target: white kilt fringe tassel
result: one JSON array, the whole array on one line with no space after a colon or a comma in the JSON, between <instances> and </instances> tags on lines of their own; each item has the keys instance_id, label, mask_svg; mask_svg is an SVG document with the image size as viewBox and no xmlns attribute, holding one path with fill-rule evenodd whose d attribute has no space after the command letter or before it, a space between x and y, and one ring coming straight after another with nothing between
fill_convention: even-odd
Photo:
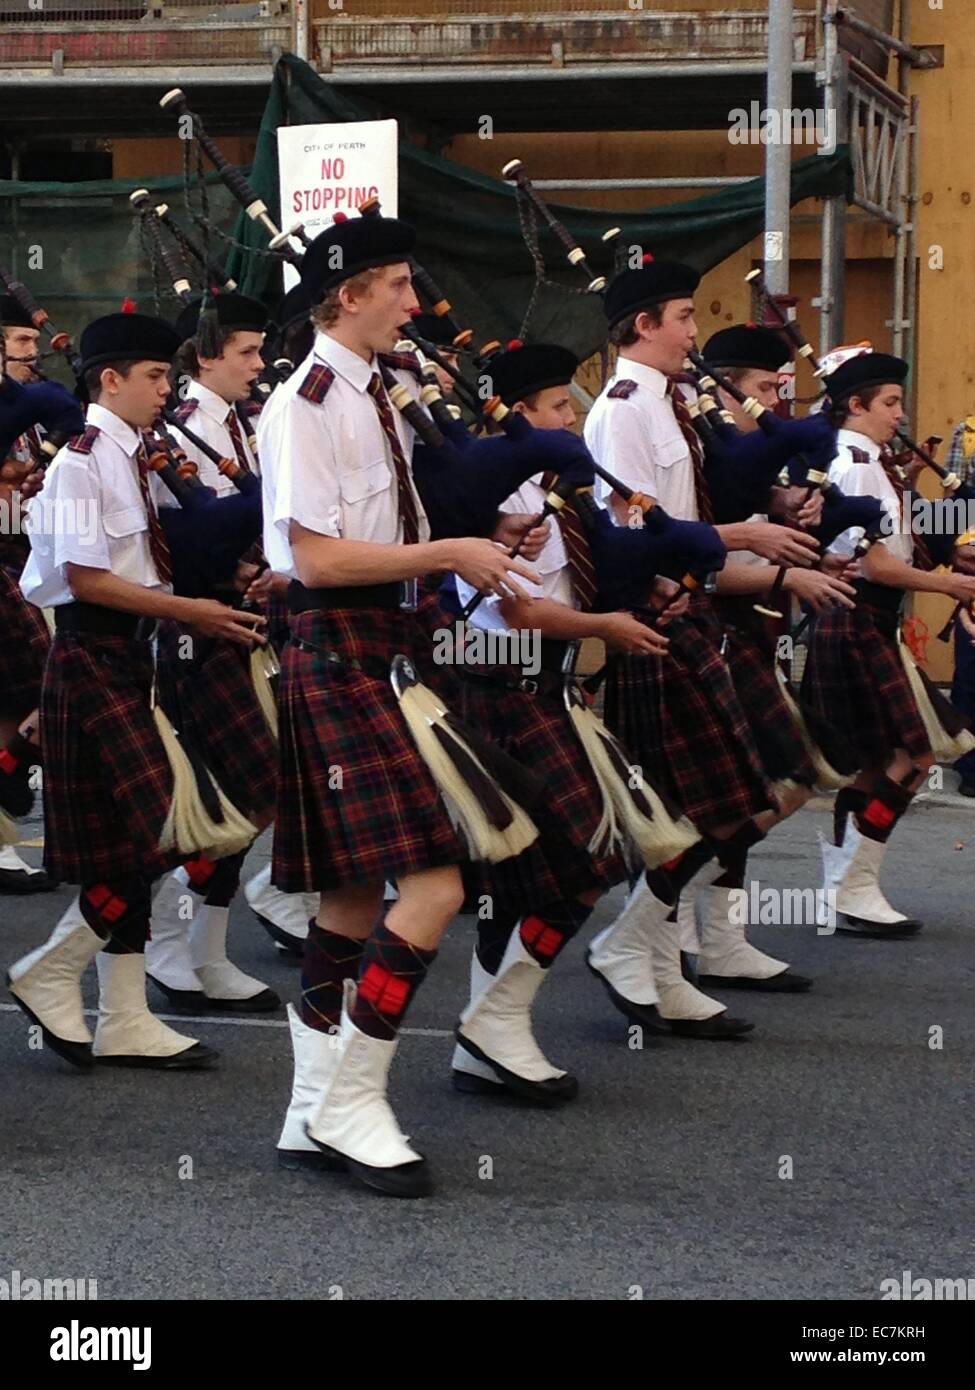
<instances>
[{"instance_id":1,"label":"white kilt fringe tassel","mask_svg":"<svg viewBox=\"0 0 975 1390\"><path fill-rule=\"evenodd\" d=\"M648 867L654 868L675 858L702 838L687 817L673 818L654 789L640 776L638 786L633 786L635 772L618 741L589 706L574 682L566 682L564 697L572 725L585 752L600 792L603 805L602 817L588 845L589 852L598 856L610 852L618 842L625 846L631 844Z\"/></svg>"},{"instance_id":2,"label":"white kilt fringe tassel","mask_svg":"<svg viewBox=\"0 0 975 1390\"><path fill-rule=\"evenodd\" d=\"M537 839L539 831L530 817L501 787L486 762L491 752L448 711L437 695L420 682L406 657L396 656L391 666L391 680L402 714L422 759L436 782L453 823L467 841L471 858L496 864L519 855Z\"/></svg>"}]
</instances>

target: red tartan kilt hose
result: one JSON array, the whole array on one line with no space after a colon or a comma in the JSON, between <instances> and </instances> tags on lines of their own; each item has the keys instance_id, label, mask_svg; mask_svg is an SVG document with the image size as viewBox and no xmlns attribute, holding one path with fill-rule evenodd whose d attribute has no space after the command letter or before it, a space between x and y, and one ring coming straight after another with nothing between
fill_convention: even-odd
<instances>
[{"instance_id":1,"label":"red tartan kilt hose","mask_svg":"<svg viewBox=\"0 0 975 1390\"><path fill-rule=\"evenodd\" d=\"M915 758L931 756L931 746L898 651L895 617L860 600L855 610L837 608L813 620L801 693L819 715L841 728L863 765L888 762L895 749L902 748Z\"/></svg>"},{"instance_id":2,"label":"red tartan kilt hose","mask_svg":"<svg viewBox=\"0 0 975 1390\"><path fill-rule=\"evenodd\" d=\"M319 650L309 652L289 643L283 654L279 702L280 770L271 880L285 891L330 891L355 882L376 882L433 868L461 864L467 857L464 844L453 828L435 782L421 758L399 708L387 671L395 654L408 656L426 681L431 669L429 633L416 614L376 608L309 612L291 617L292 636ZM322 653L333 652L343 660L340 667Z\"/></svg>"},{"instance_id":3,"label":"red tartan kilt hose","mask_svg":"<svg viewBox=\"0 0 975 1390\"><path fill-rule=\"evenodd\" d=\"M498 865L477 864L466 878L469 895L488 895L502 911L540 910L553 903L570 900L593 889L605 890L627 878L626 865L618 852L592 858L587 847L602 815L602 797L564 706L551 696L507 689L495 681L473 678L461 679L462 696L458 709L464 721L528 769L544 790L544 806L531 805L530 811L540 832L538 841L515 858Z\"/></svg>"},{"instance_id":4,"label":"red tartan kilt hose","mask_svg":"<svg viewBox=\"0 0 975 1390\"><path fill-rule=\"evenodd\" d=\"M49 631L41 610L26 600L20 590L17 572L0 563L0 716L20 721L39 706L44 667L51 642Z\"/></svg>"},{"instance_id":5,"label":"red tartan kilt hose","mask_svg":"<svg viewBox=\"0 0 975 1390\"><path fill-rule=\"evenodd\" d=\"M666 658L618 656L609 660L605 696L605 720L636 763L644 766L648 781L669 795L702 834L744 820L776 806L771 789L728 668L712 635L705 636L696 621L681 617L665 627L671 644Z\"/></svg>"},{"instance_id":6,"label":"red tartan kilt hose","mask_svg":"<svg viewBox=\"0 0 975 1390\"><path fill-rule=\"evenodd\" d=\"M53 639L41 691L41 724L45 834L45 867L55 878L78 884L134 873L153 880L185 858L179 851L160 854L158 844L168 811L173 784L170 766L157 732L149 704L152 680L152 657L148 643L118 637L64 634Z\"/></svg>"},{"instance_id":7,"label":"red tartan kilt hose","mask_svg":"<svg viewBox=\"0 0 975 1390\"><path fill-rule=\"evenodd\" d=\"M278 750L256 695L250 672L250 651L244 646L203 636L168 620L159 625L157 678L161 704L182 739L198 750L205 764L234 805L252 820L263 821L273 812L277 791Z\"/></svg>"}]
</instances>

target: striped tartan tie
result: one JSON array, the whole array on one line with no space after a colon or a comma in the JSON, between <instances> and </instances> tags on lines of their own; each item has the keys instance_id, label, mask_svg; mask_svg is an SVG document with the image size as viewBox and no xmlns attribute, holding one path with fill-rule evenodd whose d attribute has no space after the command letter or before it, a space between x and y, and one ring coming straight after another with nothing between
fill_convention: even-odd
<instances>
[{"instance_id":1,"label":"striped tartan tie","mask_svg":"<svg viewBox=\"0 0 975 1390\"><path fill-rule=\"evenodd\" d=\"M403 544L414 544L418 542L419 536L418 514L411 484L410 468L403 452L401 441L397 433L390 403L379 375L374 372L367 388L375 403L383 431L392 454L397 481L399 514L403 527Z\"/></svg>"},{"instance_id":2,"label":"striped tartan tie","mask_svg":"<svg viewBox=\"0 0 975 1390\"><path fill-rule=\"evenodd\" d=\"M242 470L247 473L253 472L245 448L239 420L235 409L231 406L226 417L225 424L231 437L237 462Z\"/></svg>"},{"instance_id":3,"label":"striped tartan tie","mask_svg":"<svg viewBox=\"0 0 975 1390\"><path fill-rule=\"evenodd\" d=\"M161 583L167 585L172 583L172 564L169 545L150 492L148 460L145 444L140 440L136 455L140 490L147 514L148 520L150 553Z\"/></svg>"},{"instance_id":4,"label":"striped tartan tie","mask_svg":"<svg viewBox=\"0 0 975 1390\"><path fill-rule=\"evenodd\" d=\"M894 489L898 499L902 526L905 519L904 513L906 486L898 473L893 453L888 446L881 447L880 461L885 473ZM914 534L912 526L911 533L916 567L929 572L937 567L924 540L918 535Z\"/></svg>"},{"instance_id":5,"label":"striped tartan tie","mask_svg":"<svg viewBox=\"0 0 975 1390\"><path fill-rule=\"evenodd\" d=\"M675 417L690 451L694 475L694 484L699 520L714 525L714 514L704 472L704 448L682 394L675 380L667 380L667 395L671 402Z\"/></svg>"},{"instance_id":6,"label":"striped tartan tie","mask_svg":"<svg viewBox=\"0 0 975 1390\"><path fill-rule=\"evenodd\" d=\"M568 500L562 509L555 514L567 552L573 589L583 611L592 611L597 590L595 570L590 547L578 514L572 501ZM549 472L542 475L541 484L547 495L556 486L558 479L556 474Z\"/></svg>"}]
</instances>

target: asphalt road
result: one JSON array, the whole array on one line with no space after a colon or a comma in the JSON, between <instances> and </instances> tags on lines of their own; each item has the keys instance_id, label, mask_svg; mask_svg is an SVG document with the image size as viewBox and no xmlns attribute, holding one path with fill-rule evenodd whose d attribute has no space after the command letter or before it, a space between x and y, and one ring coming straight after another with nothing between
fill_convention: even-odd
<instances>
[{"instance_id":1,"label":"asphalt road","mask_svg":"<svg viewBox=\"0 0 975 1390\"><path fill-rule=\"evenodd\" d=\"M971 1251L975 960L971 935L973 811L959 804L919 806L899 829L889 859L889 894L903 910L925 917L926 929L912 941L882 943L817 935L813 927L755 927L751 937L817 979L810 996L724 996L758 1025L749 1041L729 1044L662 1039L631 1050L624 1025L584 967L582 941L574 942L538 998L536 1028L548 1054L580 1076L580 1098L558 1112L538 1112L453 1093L449 1083L450 1031L465 994L472 925L459 918L413 1008L393 1073L392 1097L402 1125L436 1168L438 1194L419 1203L382 1200L353 1189L344 1176L282 1173L273 1150L291 1086L290 1044L283 1014L255 1023L200 1021L195 1035L221 1049L221 1069L202 1074L75 1073L51 1054L28 1050L25 1018L0 997L0 1276L96 1278L99 1298L571 1298L876 1298L886 1277L975 1277ZM781 827L753 859L763 885L809 887L819 882L815 833L828 819L820 809ZM69 899L66 891L29 898L0 898L0 963L3 967L43 938ZM297 970L281 959L243 903L233 915L233 956L288 998L297 994ZM586 939L616 910L618 893L596 915ZM264 862L266 839L250 857L248 873ZM941 1049L928 1046L934 1027L944 1030Z\"/></svg>"}]
</instances>

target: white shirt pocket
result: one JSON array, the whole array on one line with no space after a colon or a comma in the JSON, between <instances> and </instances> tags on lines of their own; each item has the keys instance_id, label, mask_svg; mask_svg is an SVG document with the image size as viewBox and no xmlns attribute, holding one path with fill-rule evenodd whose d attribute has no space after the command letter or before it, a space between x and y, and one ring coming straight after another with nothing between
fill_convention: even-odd
<instances>
[{"instance_id":1,"label":"white shirt pocket","mask_svg":"<svg viewBox=\"0 0 975 1390\"><path fill-rule=\"evenodd\" d=\"M102 519L102 524L107 535L114 540L129 537L141 531L148 530L148 519L143 507L128 507L105 514Z\"/></svg>"},{"instance_id":2,"label":"white shirt pocket","mask_svg":"<svg viewBox=\"0 0 975 1390\"><path fill-rule=\"evenodd\" d=\"M385 460L380 460L357 468L344 468L339 480L341 494L344 502L349 505L362 503L388 489L392 482L391 470Z\"/></svg>"},{"instance_id":3,"label":"white shirt pocket","mask_svg":"<svg viewBox=\"0 0 975 1390\"><path fill-rule=\"evenodd\" d=\"M654 443L654 461L658 467L668 469L680 462L687 460L689 451L684 436L680 434Z\"/></svg>"}]
</instances>

